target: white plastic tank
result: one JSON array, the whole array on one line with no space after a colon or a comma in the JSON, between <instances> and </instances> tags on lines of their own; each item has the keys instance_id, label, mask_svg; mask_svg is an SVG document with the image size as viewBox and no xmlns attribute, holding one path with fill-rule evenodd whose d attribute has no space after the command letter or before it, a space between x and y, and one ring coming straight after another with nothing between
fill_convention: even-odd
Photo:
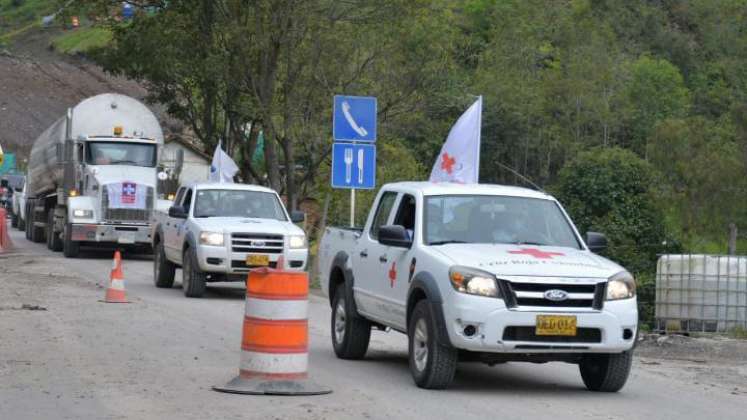
<instances>
[{"instance_id":1,"label":"white plastic tank","mask_svg":"<svg viewBox=\"0 0 747 420\"><path fill-rule=\"evenodd\" d=\"M656 302L655 307L656 329L661 330L687 332L725 332L738 327L747 328L747 257L743 256L689 254L685 255L663 255L658 259L656 278Z\"/></svg>"}]
</instances>

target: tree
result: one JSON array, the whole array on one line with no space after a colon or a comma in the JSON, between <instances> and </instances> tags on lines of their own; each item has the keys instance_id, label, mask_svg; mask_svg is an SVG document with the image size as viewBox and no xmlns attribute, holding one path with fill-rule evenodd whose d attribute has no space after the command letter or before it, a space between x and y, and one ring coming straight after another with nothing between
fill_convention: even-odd
<instances>
[{"instance_id":1,"label":"tree","mask_svg":"<svg viewBox=\"0 0 747 420\"><path fill-rule=\"evenodd\" d=\"M559 179L551 188L565 207L581 232L596 231L605 233L610 241L607 255L634 273L652 271L655 266L656 256L665 238L664 213L655 205L656 200L654 196L657 180L654 168L630 151L615 147L606 149L597 148L580 154L560 171Z\"/></svg>"}]
</instances>

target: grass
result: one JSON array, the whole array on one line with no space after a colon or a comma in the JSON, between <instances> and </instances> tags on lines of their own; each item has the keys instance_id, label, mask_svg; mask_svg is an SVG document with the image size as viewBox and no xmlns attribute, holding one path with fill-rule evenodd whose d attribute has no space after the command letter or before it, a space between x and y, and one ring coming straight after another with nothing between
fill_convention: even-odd
<instances>
[{"instance_id":1,"label":"grass","mask_svg":"<svg viewBox=\"0 0 747 420\"><path fill-rule=\"evenodd\" d=\"M99 27L82 27L77 29L68 31L64 34L54 39L52 42L53 47L59 52L67 54L72 54L85 53L93 49L104 47L111 41L112 35L108 29Z\"/></svg>"},{"instance_id":2,"label":"grass","mask_svg":"<svg viewBox=\"0 0 747 420\"><path fill-rule=\"evenodd\" d=\"M739 327L735 327L729 331L728 336L732 338L739 339L747 340L747 329L737 326Z\"/></svg>"},{"instance_id":3,"label":"grass","mask_svg":"<svg viewBox=\"0 0 747 420\"><path fill-rule=\"evenodd\" d=\"M21 4L17 6L13 6L13 0L0 0L0 39L7 40L16 35L32 27L40 25L41 18L54 12L57 8L57 4L55 0L23 0Z\"/></svg>"}]
</instances>

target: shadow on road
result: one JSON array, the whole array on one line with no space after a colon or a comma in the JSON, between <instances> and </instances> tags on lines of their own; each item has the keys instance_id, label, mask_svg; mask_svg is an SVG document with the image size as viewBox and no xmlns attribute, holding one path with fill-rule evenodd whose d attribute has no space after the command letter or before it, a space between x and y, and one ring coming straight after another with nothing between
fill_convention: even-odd
<instances>
[{"instance_id":1,"label":"shadow on road","mask_svg":"<svg viewBox=\"0 0 747 420\"><path fill-rule=\"evenodd\" d=\"M453 382L446 392L457 392L466 391L472 394L483 394L500 392L551 395L572 394L577 395L581 394L592 395L584 386L580 376L576 369L566 369L558 370L559 364L552 363L546 364L512 363L501 364L491 367L481 363L473 362L465 362L458 365L457 371ZM367 367L378 366L377 370L387 370L386 375L401 376L403 380L411 381L406 352L395 350L378 350L370 349L365 359L351 363L350 369L357 364L361 364Z\"/></svg>"}]
</instances>

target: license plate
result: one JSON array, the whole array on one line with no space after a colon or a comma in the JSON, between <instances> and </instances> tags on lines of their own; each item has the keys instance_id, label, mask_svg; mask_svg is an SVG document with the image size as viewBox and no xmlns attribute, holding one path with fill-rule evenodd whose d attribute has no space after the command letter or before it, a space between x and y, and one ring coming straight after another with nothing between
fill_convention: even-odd
<instances>
[{"instance_id":1,"label":"license plate","mask_svg":"<svg viewBox=\"0 0 747 420\"><path fill-rule=\"evenodd\" d=\"M246 264L249 266L268 266L269 264L269 256L267 255L250 255L246 257Z\"/></svg>"},{"instance_id":2,"label":"license plate","mask_svg":"<svg viewBox=\"0 0 747 420\"><path fill-rule=\"evenodd\" d=\"M536 327L535 334L539 336L576 336L577 322L576 316L538 315L536 319Z\"/></svg>"},{"instance_id":3,"label":"license plate","mask_svg":"<svg viewBox=\"0 0 747 420\"><path fill-rule=\"evenodd\" d=\"M135 242L135 234L132 232L120 232L119 238L118 239L118 243L123 244L134 244Z\"/></svg>"}]
</instances>

